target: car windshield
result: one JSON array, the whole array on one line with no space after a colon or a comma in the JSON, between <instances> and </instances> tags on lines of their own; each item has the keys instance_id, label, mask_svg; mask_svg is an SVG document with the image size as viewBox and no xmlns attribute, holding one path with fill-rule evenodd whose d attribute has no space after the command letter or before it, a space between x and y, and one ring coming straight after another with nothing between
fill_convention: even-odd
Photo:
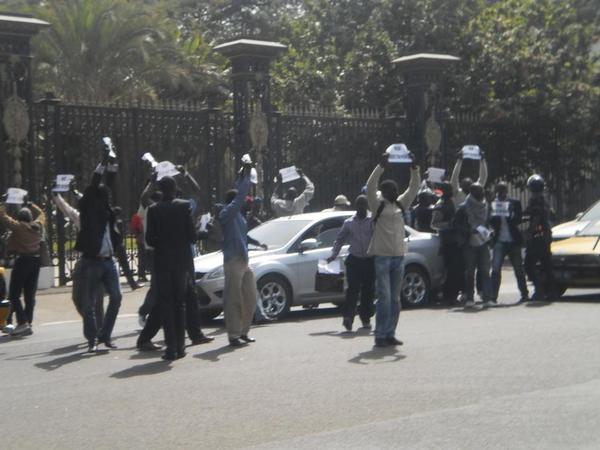
<instances>
[{"instance_id":1,"label":"car windshield","mask_svg":"<svg viewBox=\"0 0 600 450\"><path fill-rule=\"evenodd\" d=\"M586 213L581 216L580 221L596 221L600 220L600 201L597 201Z\"/></svg>"},{"instance_id":2,"label":"car windshield","mask_svg":"<svg viewBox=\"0 0 600 450\"><path fill-rule=\"evenodd\" d=\"M275 221L267 222L255 228L249 232L249 236L261 243L267 245L268 249L274 249L283 247L285 245L304 228L312 222L309 220L288 220L280 221Z\"/></svg>"},{"instance_id":3,"label":"car windshield","mask_svg":"<svg viewBox=\"0 0 600 450\"><path fill-rule=\"evenodd\" d=\"M580 236L600 236L600 220L595 220L588 225L584 228L577 234Z\"/></svg>"}]
</instances>

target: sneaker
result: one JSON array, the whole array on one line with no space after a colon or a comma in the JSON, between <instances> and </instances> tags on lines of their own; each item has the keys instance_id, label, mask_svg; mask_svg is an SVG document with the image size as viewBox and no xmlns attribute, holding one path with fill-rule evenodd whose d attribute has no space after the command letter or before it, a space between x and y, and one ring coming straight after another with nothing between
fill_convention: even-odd
<instances>
[{"instance_id":1,"label":"sneaker","mask_svg":"<svg viewBox=\"0 0 600 450\"><path fill-rule=\"evenodd\" d=\"M347 317L343 319L343 325L347 331L352 331L353 319L349 317Z\"/></svg>"},{"instance_id":2,"label":"sneaker","mask_svg":"<svg viewBox=\"0 0 600 450\"><path fill-rule=\"evenodd\" d=\"M14 325L10 324L8 324L3 327L2 332L6 334L11 334L15 328Z\"/></svg>"},{"instance_id":3,"label":"sneaker","mask_svg":"<svg viewBox=\"0 0 600 450\"><path fill-rule=\"evenodd\" d=\"M10 336L25 336L31 334L32 334L31 328L29 324L25 323L17 325L14 329L10 334L12 335Z\"/></svg>"},{"instance_id":4,"label":"sneaker","mask_svg":"<svg viewBox=\"0 0 600 450\"><path fill-rule=\"evenodd\" d=\"M146 316L139 314L138 317L138 322L139 326L143 329L145 327L146 323Z\"/></svg>"}]
</instances>

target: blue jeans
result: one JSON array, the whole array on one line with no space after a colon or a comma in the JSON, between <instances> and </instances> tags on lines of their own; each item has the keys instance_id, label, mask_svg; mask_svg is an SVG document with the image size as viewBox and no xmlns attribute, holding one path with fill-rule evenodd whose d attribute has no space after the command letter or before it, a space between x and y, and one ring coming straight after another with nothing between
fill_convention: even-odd
<instances>
[{"instance_id":1,"label":"blue jeans","mask_svg":"<svg viewBox=\"0 0 600 450\"><path fill-rule=\"evenodd\" d=\"M401 303L400 294L404 271L404 256L391 257L385 256L375 256L376 291L377 293L375 338L380 339L394 337L399 318L401 307Z\"/></svg>"},{"instance_id":2,"label":"blue jeans","mask_svg":"<svg viewBox=\"0 0 600 450\"><path fill-rule=\"evenodd\" d=\"M82 307L84 320L84 335L89 342L93 342L97 338L100 340L110 340L120 306L122 297L120 289L119 275L114 260L110 259L104 260L88 258L83 257L81 264L81 271L83 279L84 289L83 303ZM97 291L100 284L102 284L109 296L109 301L101 331L98 332L96 322L95 312L96 296Z\"/></svg>"},{"instance_id":3,"label":"blue jeans","mask_svg":"<svg viewBox=\"0 0 600 450\"><path fill-rule=\"evenodd\" d=\"M467 301L474 301L475 278L476 272L481 282L481 286L483 301L488 301L493 299L493 295L490 274L490 253L488 244L484 244L479 246L466 245L463 250L465 265L465 293Z\"/></svg>"}]
</instances>

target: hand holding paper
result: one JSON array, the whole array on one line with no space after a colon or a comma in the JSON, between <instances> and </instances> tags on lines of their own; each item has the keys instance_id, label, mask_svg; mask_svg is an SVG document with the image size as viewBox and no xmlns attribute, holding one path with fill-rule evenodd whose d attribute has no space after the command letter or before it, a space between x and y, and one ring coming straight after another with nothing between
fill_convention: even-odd
<instances>
[{"instance_id":1,"label":"hand holding paper","mask_svg":"<svg viewBox=\"0 0 600 450\"><path fill-rule=\"evenodd\" d=\"M155 169L158 164L158 163L150 152L146 152L142 157L141 159L150 163L151 167Z\"/></svg>"},{"instance_id":2,"label":"hand holding paper","mask_svg":"<svg viewBox=\"0 0 600 450\"><path fill-rule=\"evenodd\" d=\"M175 165L169 161L163 161L158 163L156 167L157 181L167 176L173 177L181 173L177 169Z\"/></svg>"},{"instance_id":3,"label":"hand holding paper","mask_svg":"<svg viewBox=\"0 0 600 450\"><path fill-rule=\"evenodd\" d=\"M111 158L116 159L117 156L114 149L114 145L110 137L103 137L102 139L108 151L108 157Z\"/></svg>"},{"instance_id":4,"label":"hand holding paper","mask_svg":"<svg viewBox=\"0 0 600 450\"><path fill-rule=\"evenodd\" d=\"M411 154L405 144L399 143L401 144L392 144L385 150L388 155L388 161L391 163L413 163L413 159L411 156Z\"/></svg>"},{"instance_id":5,"label":"hand holding paper","mask_svg":"<svg viewBox=\"0 0 600 450\"><path fill-rule=\"evenodd\" d=\"M475 145L467 145L462 148L461 152L464 159L481 160L481 150L479 146Z\"/></svg>"},{"instance_id":6,"label":"hand holding paper","mask_svg":"<svg viewBox=\"0 0 600 450\"><path fill-rule=\"evenodd\" d=\"M28 193L26 190L18 188L9 188L7 192L7 197L5 202L8 204L15 204L19 205L23 204Z\"/></svg>"},{"instance_id":7,"label":"hand holding paper","mask_svg":"<svg viewBox=\"0 0 600 450\"><path fill-rule=\"evenodd\" d=\"M300 178L300 176L295 166L292 166L278 170L281 177L281 182L284 183L290 182Z\"/></svg>"},{"instance_id":8,"label":"hand holding paper","mask_svg":"<svg viewBox=\"0 0 600 450\"><path fill-rule=\"evenodd\" d=\"M318 273L336 275L344 272L341 270L341 263L339 259L336 259L328 263L328 260L318 260Z\"/></svg>"}]
</instances>

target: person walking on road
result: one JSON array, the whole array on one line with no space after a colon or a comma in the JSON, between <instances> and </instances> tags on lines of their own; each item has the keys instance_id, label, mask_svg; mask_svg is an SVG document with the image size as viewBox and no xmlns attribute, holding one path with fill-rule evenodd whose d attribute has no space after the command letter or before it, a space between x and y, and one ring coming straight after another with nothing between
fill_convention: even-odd
<instances>
[{"instance_id":1,"label":"person walking on road","mask_svg":"<svg viewBox=\"0 0 600 450\"><path fill-rule=\"evenodd\" d=\"M287 190L284 198L282 199L278 197L277 192L281 187L281 178L279 175L271 199L271 206L276 217L296 215L297 214L302 214L312 198L315 190L314 186L310 179L305 175L303 173L301 169L297 169L298 174L302 177L305 183L305 189L299 196L296 187L291 187Z\"/></svg>"},{"instance_id":2,"label":"person walking on road","mask_svg":"<svg viewBox=\"0 0 600 450\"><path fill-rule=\"evenodd\" d=\"M32 203L27 203L19 210L16 220L8 215L4 206L0 205L0 220L11 232L8 242L8 250L16 253L17 257L11 275L8 298L10 302L12 310L16 315L17 325L9 334L23 336L32 334L32 326L35 304L35 299L40 269L40 249L44 234L44 227L46 220L44 212L36 205ZM24 307L20 299L21 293L23 293L24 301ZM33 212L38 216L34 219Z\"/></svg>"},{"instance_id":3,"label":"person walking on road","mask_svg":"<svg viewBox=\"0 0 600 450\"><path fill-rule=\"evenodd\" d=\"M109 349L117 348L111 337L121 303L122 297L118 272L114 259L117 250L122 244L122 237L116 225L116 219L110 203L110 187L114 181L116 173L116 164L109 164L108 150L106 150L102 163L95 169L91 183L86 189L78 205L80 216L80 227L75 247L82 255L81 264L81 272L85 289L83 297L84 335L87 340L89 353L95 353L98 349L97 344L102 343ZM109 296L109 302L102 327L98 332L95 314L98 289L102 284ZM103 175L105 175L105 184L101 184Z\"/></svg>"},{"instance_id":4,"label":"person walking on road","mask_svg":"<svg viewBox=\"0 0 600 450\"><path fill-rule=\"evenodd\" d=\"M551 247L552 238L551 223L554 214L544 197L545 181L540 175L535 174L528 179L527 186L531 194L531 198L524 214L524 219L529 223L526 232L525 268L527 275L534 286L534 293L531 299L538 301L552 300L557 294L557 284L553 273Z\"/></svg>"},{"instance_id":5,"label":"person walking on road","mask_svg":"<svg viewBox=\"0 0 600 450\"><path fill-rule=\"evenodd\" d=\"M489 207L485 199L483 187L475 182L470 188L470 192L467 196L465 202L461 204L456 213L456 225L462 234L465 242L463 253L465 264L465 291L466 301L465 306L469 308L474 306L475 277L477 273L481 281L482 300L488 306L495 304L491 287L490 272L490 259L489 242L491 234L489 220Z\"/></svg>"},{"instance_id":6,"label":"person walking on road","mask_svg":"<svg viewBox=\"0 0 600 450\"><path fill-rule=\"evenodd\" d=\"M527 301L529 296L522 259L521 251L523 243L523 237L519 228L522 221L522 206L520 201L508 197L508 187L506 183L500 181L496 186L496 196L492 205L490 222L493 230L493 242L492 273L491 277L493 298L497 302L501 280L501 275L504 259L508 255L516 278L521 297L519 301Z\"/></svg>"},{"instance_id":7,"label":"person walking on road","mask_svg":"<svg viewBox=\"0 0 600 450\"><path fill-rule=\"evenodd\" d=\"M246 163L240 172L236 184L236 188L227 192L225 200L226 204L220 212L218 218L223 234L223 248L225 283L224 290L224 304L225 322L230 345L234 347L242 346L256 340L248 335L254 315L257 301L255 276L248 264L248 247L247 225L241 211L251 185L250 177L251 165Z\"/></svg>"},{"instance_id":8,"label":"person walking on road","mask_svg":"<svg viewBox=\"0 0 600 450\"><path fill-rule=\"evenodd\" d=\"M196 239L196 234L191 212L190 202L176 198L177 185L173 177L163 177L158 182L159 188L163 196L162 200L148 208L147 222L146 241L154 250L154 270L153 274L157 298L157 304L160 310L165 338L166 350L162 358L169 361L185 357L185 300L188 278L193 258L192 251L192 245Z\"/></svg>"},{"instance_id":9,"label":"person walking on road","mask_svg":"<svg viewBox=\"0 0 600 450\"><path fill-rule=\"evenodd\" d=\"M374 257L368 255L368 249L373 233L372 219L368 210L368 200L366 196L360 195L355 199L356 214L345 221L336 239L330 256L326 261L331 262L337 258L344 244L349 244L349 254L345 260L346 272L348 287L346 291L346 300L343 315L343 325L347 331L351 331L356 312L358 299L360 293L360 305L358 309L363 328L371 329L370 320L373 314L373 306L375 275Z\"/></svg>"},{"instance_id":10,"label":"person walking on road","mask_svg":"<svg viewBox=\"0 0 600 450\"><path fill-rule=\"evenodd\" d=\"M417 194L421 181L418 167L415 162L415 157L411 153L412 161L411 174L408 189L402 194L398 196L398 185L392 180L385 180L379 184L380 177L388 165L388 154L384 153L379 164L372 173L367 182L367 193L369 209L374 212L373 223L374 230L368 251L369 255L374 256L375 266L377 299L376 312L375 346L384 347L390 345L403 345L395 336L395 332L399 318L401 303L400 296L404 270L404 255L406 251L404 215L407 208L411 205Z\"/></svg>"}]
</instances>

